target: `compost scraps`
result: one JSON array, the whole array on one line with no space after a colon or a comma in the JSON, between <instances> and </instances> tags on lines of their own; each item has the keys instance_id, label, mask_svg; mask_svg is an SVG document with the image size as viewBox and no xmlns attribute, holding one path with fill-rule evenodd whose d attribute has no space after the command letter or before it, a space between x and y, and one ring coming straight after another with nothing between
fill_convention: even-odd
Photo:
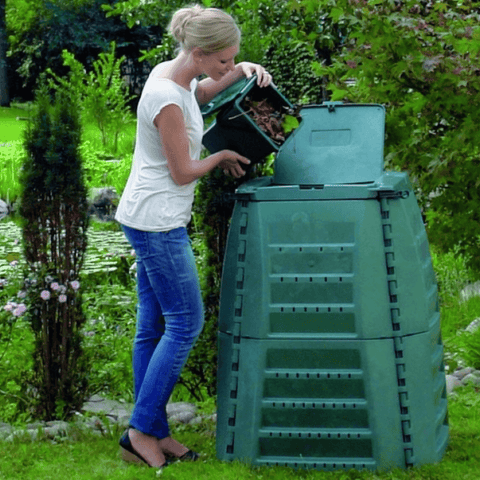
<instances>
[{"instance_id":1,"label":"compost scraps","mask_svg":"<svg viewBox=\"0 0 480 480\"><path fill-rule=\"evenodd\" d=\"M300 118L299 109L291 109L283 106L283 111L280 111L270 104L267 98L259 101L254 101L247 96L242 104L246 111L242 114L248 114L261 130L273 141L279 145L283 144L290 133L299 126Z\"/></svg>"}]
</instances>

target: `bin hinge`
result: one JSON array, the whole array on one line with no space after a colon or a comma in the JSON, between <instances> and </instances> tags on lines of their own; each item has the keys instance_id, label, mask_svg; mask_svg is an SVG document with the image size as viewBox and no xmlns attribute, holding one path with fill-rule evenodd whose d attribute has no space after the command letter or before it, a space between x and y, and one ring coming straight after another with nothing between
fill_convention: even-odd
<instances>
[{"instance_id":1,"label":"bin hinge","mask_svg":"<svg viewBox=\"0 0 480 480\"><path fill-rule=\"evenodd\" d=\"M378 199L407 199L411 193L407 190L402 190L398 191L390 190L379 190L377 191L378 195Z\"/></svg>"},{"instance_id":2,"label":"bin hinge","mask_svg":"<svg viewBox=\"0 0 480 480\"><path fill-rule=\"evenodd\" d=\"M407 467L415 465L415 459L412 444L412 436L410 407L406 377L406 369L404 355L404 346L401 325L402 327L401 304L399 301L399 294L401 297L401 290L398 284L394 232L390 212L390 199L405 198L402 191L395 192L391 191L378 192L380 201L380 210L382 222L384 249L388 291L389 299L394 351L397 379L397 390L399 401L403 446L405 458L405 464Z\"/></svg>"},{"instance_id":3,"label":"bin hinge","mask_svg":"<svg viewBox=\"0 0 480 480\"><path fill-rule=\"evenodd\" d=\"M247 202L251 200L251 194L247 193L224 193L222 197L225 204L229 204L233 203L237 201L243 202Z\"/></svg>"}]
</instances>

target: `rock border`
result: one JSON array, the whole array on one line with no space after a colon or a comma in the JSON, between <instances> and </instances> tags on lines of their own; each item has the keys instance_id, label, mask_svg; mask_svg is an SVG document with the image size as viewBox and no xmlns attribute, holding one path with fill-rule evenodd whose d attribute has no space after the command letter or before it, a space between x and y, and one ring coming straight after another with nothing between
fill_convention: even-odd
<instances>
[{"instance_id":1,"label":"rock border","mask_svg":"<svg viewBox=\"0 0 480 480\"><path fill-rule=\"evenodd\" d=\"M72 436L75 432L87 430L95 434L102 435L109 431L116 425L121 429L128 427L133 405L125 402L106 399L98 395L93 395L84 405L81 412L76 412L72 421L68 422L62 421L40 422L34 422L22 427L17 427L4 423L0 423L0 441L12 442L16 439L23 439L34 441L45 439L55 440ZM216 414L210 415L198 415L198 407L192 403L182 402L167 404L167 416L170 424L198 425L207 422L216 422Z\"/></svg>"}]
</instances>

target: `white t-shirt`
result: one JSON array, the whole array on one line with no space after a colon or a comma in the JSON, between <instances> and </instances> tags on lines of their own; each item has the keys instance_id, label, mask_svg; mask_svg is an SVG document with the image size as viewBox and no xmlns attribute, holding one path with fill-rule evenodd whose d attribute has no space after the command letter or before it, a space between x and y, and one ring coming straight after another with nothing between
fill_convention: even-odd
<instances>
[{"instance_id":1,"label":"white t-shirt","mask_svg":"<svg viewBox=\"0 0 480 480\"><path fill-rule=\"evenodd\" d=\"M203 120L195 94L197 79L192 80L190 91L170 80L159 76L162 71L171 62L165 62L158 65L152 70L143 90L137 111L137 130L136 143L131 172L117 209L115 218L120 223L135 229L145 231L168 231L180 227L186 227L190 220L196 182L181 186L177 185L172 179L159 133L154 124L154 119L166 105L177 104L183 112L189 143L190 157L195 161L199 160L202 147L203 127Z\"/></svg>"}]
</instances>

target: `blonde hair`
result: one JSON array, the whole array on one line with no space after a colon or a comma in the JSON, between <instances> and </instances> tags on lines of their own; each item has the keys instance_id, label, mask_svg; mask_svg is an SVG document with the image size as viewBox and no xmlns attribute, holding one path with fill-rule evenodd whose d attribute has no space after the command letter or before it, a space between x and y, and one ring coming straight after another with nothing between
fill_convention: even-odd
<instances>
[{"instance_id":1,"label":"blonde hair","mask_svg":"<svg viewBox=\"0 0 480 480\"><path fill-rule=\"evenodd\" d=\"M184 51L189 52L198 46L204 53L209 54L218 52L239 44L241 37L240 31L234 20L230 15L219 9L215 8L206 8L199 5L180 9L173 16L169 28L170 33Z\"/></svg>"}]
</instances>

